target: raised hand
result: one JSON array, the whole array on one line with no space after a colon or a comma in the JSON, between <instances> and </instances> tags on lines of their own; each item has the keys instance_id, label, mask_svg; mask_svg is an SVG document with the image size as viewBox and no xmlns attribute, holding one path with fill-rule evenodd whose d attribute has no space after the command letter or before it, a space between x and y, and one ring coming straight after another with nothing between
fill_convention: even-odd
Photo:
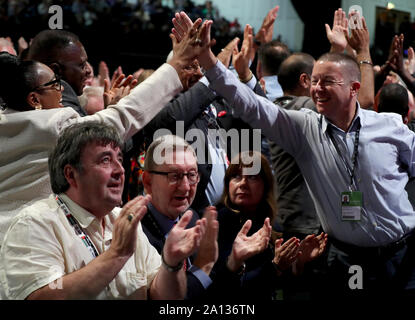
<instances>
[{"instance_id":1,"label":"raised hand","mask_svg":"<svg viewBox=\"0 0 415 320\"><path fill-rule=\"evenodd\" d=\"M255 56L255 50L253 46L253 30L251 26L247 24L244 30L244 38L242 44L241 50L239 52L237 47L234 48L233 55L233 64L237 72L240 79L244 82L246 82L251 74L249 66L251 60L252 62L252 55Z\"/></svg>"},{"instance_id":2,"label":"raised hand","mask_svg":"<svg viewBox=\"0 0 415 320\"><path fill-rule=\"evenodd\" d=\"M200 28L201 20L199 17L193 24L185 12L180 12L180 14L176 14L172 21L173 21L174 27L170 36L173 43L173 52L175 47L182 46L183 50L188 54L184 55L184 59L189 59L183 64L178 63L179 69L170 61L169 63L178 70L187 65L196 58L198 59L202 67L207 70L216 64L217 60L216 56L212 53L211 48L215 43L215 39L211 40L210 36L211 26L213 22L210 20L205 21ZM176 52L172 59L172 60L176 57Z\"/></svg>"},{"instance_id":3,"label":"raised hand","mask_svg":"<svg viewBox=\"0 0 415 320\"><path fill-rule=\"evenodd\" d=\"M236 50L239 42L239 38L237 37L236 37L227 44L225 48L223 48L219 54L217 56L218 60L221 61L224 66L228 68L230 64L233 52L236 47Z\"/></svg>"},{"instance_id":4,"label":"raised hand","mask_svg":"<svg viewBox=\"0 0 415 320\"><path fill-rule=\"evenodd\" d=\"M370 58L370 51L369 42L370 44L369 32L366 23L365 18L359 14L360 13L356 11L349 14L349 21L353 21L354 26L351 26L351 33L350 38L348 35L346 36L348 44L355 50L357 54L366 53Z\"/></svg>"},{"instance_id":5,"label":"raised hand","mask_svg":"<svg viewBox=\"0 0 415 320\"><path fill-rule=\"evenodd\" d=\"M109 72L109 70L106 63L103 61L102 60L99 64L98 78L100 87L104 87L105 86L105 82L106 78L109 82L110 81Z\"/></svg>"},{"instance_id":6,"label":"raised hand","mask_svg":"<svg viewBox=\"0 0 415 320\"><path fill-rule=\"evenodd\" d=\"M278 268L281 272L287 270L294 263L298 256L298 250L300 243L299 239L295 237L292 237L283 244L283 238L275 240L275 250L273 262L278 266Z\"/></svg>"},{"instance_id":7,"label":"raised hand","mask_svg":"<svg viewBox=\"0 0 415 320\"><path fill-rule=\"evenodd\" d=\"M163 249L164 259L167 264L171 266L175 266L194 253L199 248L201 240L206 230L206 226L207 222L205 218L198 220L193 228L185 229L192 217L192 211L188 210L171 230L167 238Z\"/></svg>"},{"instance_id":8,"label":"raised hand","mask_svg":"<svg viewBox=\"0 0 415 320\"><path fill-rule=\"evenodd\" d=\"M215 262L217 261L219 253L217 238L218 236L219 224L217 220L217 212L215 206L211 206L206 208L203 216L207 221L205 234L203 236L201 240L198 252L193 264L202 270L209 275L212 268Z\"/></svg>"},{"instance_id":9,"label":"raised hand","mask_svg":"<svg viewBox=\"0 0 415 320\"><path fill-rule=\"evenodd\" d=\"M411 75L415 73L415 56L414 49L411 47L409 47L408 50L408 58L405 62L405 67L406 69Z\"/></svg>"},{"instance_id":10,"label":"raised hand","mask_svg":"<svg viewBox=\"0 0 415 320\"><path fill-rule=\"evenodd\" d=\"M126 79L124 74L120 74L114 81L110 86L108 79L104 79L104 105L105 109L108 105L112 105L118 103L118 101L130 93L130 92L139 82L135 79L130 74Z\"/></svg>"},{"instance_id":11,"label":"raised hand","mask_svg":"<svg viewBox=\"0 0 415 320\"><path fill-rule=\"evenodd\" d=\"M329 25L325 23L326 34L329 41L331 45L331 52L343 52L348 44L347 41L346 36L348 33L348 23L345 12L340 8L334 12L334 16L333 23L333 27L331 30Z\"/></svg>"},{"instance_id":12,"label":"raised hand","mask_svg":"<svg viewBox=\"0 0 415 320\"><path fill-rule=\"evenodd\" d=\"M270 9L263 21L263 22L258 32L255 36L255 40L261 43L262 44L272 41L273 37L274 22L276 21L277 15L279 10L279 6L278 5L271 9ZM257 49L256 46L255 49Z\"/></svg>"},{"instance_id":13,"label":"raised hand","mask_svg":"<svg viewBox=\"0 0 415 320\"><path fill-rule=\"evenodd\" d=\"M267 246L270 238L271 232L271 227L269 218L266 218L263 227L251 236L246 236L252 225L252 220L247 220L241 229L234 241L231 254L230 255L227 262L228 268L232 271L238 270L241 265L248 259L253 256L263 251Z\"/></svg>"},{"instance_id":14,"label":"raised hand","mask_svg":"<svg viewBox=\"0 0 415 320\"><path fill-rule=\"evenodd\" d=\"M147 206L151 199L150 195L137 197L125 204L118 217L115 221L112 236L112 240L110 250L112 250L120 257L128 257L135 253L137 240L137 226L139 222L147 212Z\"/></svg>"}]
</instances>

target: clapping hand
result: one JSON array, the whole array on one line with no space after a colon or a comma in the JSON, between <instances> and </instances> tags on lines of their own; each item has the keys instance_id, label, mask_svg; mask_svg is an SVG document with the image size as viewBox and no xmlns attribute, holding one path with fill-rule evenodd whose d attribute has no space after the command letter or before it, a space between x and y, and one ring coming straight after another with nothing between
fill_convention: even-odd
<instances>
[{"instance_id":1,"label":"clapping hand","mask_svg":"<svg viewBox=\"0 0 415 320\"><path fill-rule=\"evenodd\" d=\"M171 230L166 240L163 250L164 259L167 264L174 267L190 256L199 248L202 238L206 231L206 226L207 222L205 217L197 221L195 226L189 229L185 229L192 217L192 211L188 210Z\"/></svg>"},{"instance_id":2,"label":"clapping hand","mask_svg":"<svg viewBox=\"0 0 415 320\"><path fill-rule=\"evenodd\" d=\"M241 265L248 259L253 256L263 251L267 247L271 234L271 230L270 219L266 217L263 227L251 236L247 236L248 233L252 225L252 220L247 220L243 226L235 239L233 244L232 251L228 259L227 264L228 268L232 271L238 270Z\"/></svg>"}]
</instances>

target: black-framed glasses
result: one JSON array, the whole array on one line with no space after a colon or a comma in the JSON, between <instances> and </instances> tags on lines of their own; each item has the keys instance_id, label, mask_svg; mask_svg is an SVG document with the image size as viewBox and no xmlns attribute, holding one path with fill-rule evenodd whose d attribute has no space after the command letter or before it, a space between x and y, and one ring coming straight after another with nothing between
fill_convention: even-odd
<instances>
[{"instance_id":1,"label":"black-framed glasses","mask_svg":"<svg viewBox=\"0 0 415 320\"><path fill-rule=\"evenodd\" d=\"M44 84L38 86L33 89L33 91L36 91L48 88L49 87L54 89L58 91L61 91L62 89L62 85L60 77L57 75L55 75L55 79L48 82Z\"/></svg>"},{"instance_id":2,"label":"black-framed glasses","mask_svg":"<svg viewBox=\"0 0 415 320\"><path fill-rule=\"evenodd\" d=\"M183 177L186 176L190 185L193 185L199 182L200 176L200 174L196 171L191 171L186 173L180 172L165 172L157 171L151 170L153 171L149 171L149 172L154 174L163 175L167 177L169 184L176 184L182 181Z\"/></svg>"}]
</instances>

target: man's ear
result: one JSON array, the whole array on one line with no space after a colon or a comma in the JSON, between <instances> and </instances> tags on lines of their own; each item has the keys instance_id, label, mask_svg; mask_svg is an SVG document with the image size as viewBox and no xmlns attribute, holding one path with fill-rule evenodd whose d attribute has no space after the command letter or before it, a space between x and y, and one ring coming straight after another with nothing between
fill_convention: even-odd
<instances>
[{"instance_id":1,"label":"man's ear","mask_svg":"<svg viewBox=\"0 0 415 320\"><path fill-rule=\"evenodd\" d=\"M361 86L360 82L356 81L353 81L351 85L351 92L352 96L357 96L358 93Z\"/></svg>"},{"instance_id":2,"label":"man's ear","mask_svg":"<svg viewBox=\"0 0 415 320\"><path fill-rule=\"evenodd\" d=\"M53 62L55 63L51 63L49 66L53 71L56 75L62 76L62 71L61 66L57 63Z\"/></svg>"},{"instance_id":3,"label":"man's ear","mask_svg":"<svg viewBox=\"0 0 415 320\"><path fill-rule=\"evenodd\" d=\"M146 194L152 194L152 181L150 173L148 171L144 171L143 174L142 179L144 187Z\"/></svg>"},{"instance_id":4,"label":"man's ear","mask_svg":"<svg viewBox=\"0 0 415 320\"><path fill-rule=\"evenodd\" d=\"M78 173L76 169L71 165L67 164L64 168L64 175L70 187L77 187L77 183Z\"/></svg>"},{"instance_id":5,"label":"man's ear","mask_svg":"<svg viewBox=\"0 0 415 320\"><path fill-rule=\"evenodd\" d=\"M34 109L41 109L40 99L39 98L37 93L35 92L31 92L27 95L26 100L26 101L30 107L31 106Z\"/></svg>"},{"instance_id":6,"label":"man's ear","mask_svg":"<svg viewBox=\"0 0 415 320\"><path fill-rule=\"evenodd\" d=\"M309 83L310 79L309 75L305 73L301 73L300 77L299 78L299 85L303 88L309 88Z\"/></svg>"}]
</instances>

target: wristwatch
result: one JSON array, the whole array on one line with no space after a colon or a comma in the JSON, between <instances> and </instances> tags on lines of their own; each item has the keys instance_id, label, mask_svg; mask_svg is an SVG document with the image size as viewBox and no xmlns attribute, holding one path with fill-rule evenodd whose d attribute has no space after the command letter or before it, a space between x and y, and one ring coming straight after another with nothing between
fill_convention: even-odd
<instances>
[{"instance_id":1,"label":"wristwatch","mask_svg":"<svg viewBox=\"0 0 415 320\"><path fill-rule=\"evenodd\" d=\"M161 256L162 263L165 268L170 272L176 272L182 269L183 267L183 261L182 261L176 266L171 266L168 264L166 262L164 258L164 251L162 251Z\"/></svg>"}]
</instances>

